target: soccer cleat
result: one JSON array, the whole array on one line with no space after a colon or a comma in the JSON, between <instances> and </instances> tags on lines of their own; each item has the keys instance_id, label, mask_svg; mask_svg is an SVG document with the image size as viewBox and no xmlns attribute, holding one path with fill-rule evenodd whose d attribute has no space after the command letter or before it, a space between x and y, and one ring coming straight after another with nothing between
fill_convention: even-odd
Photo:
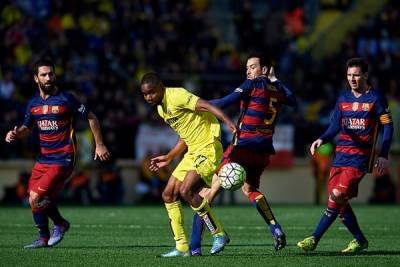
<instances>
[{"instance_id":1,"label":"soccer cleat","mask_svg":"<svg viewBox=\"0 0 400 267\"><path fill-rule=\"evenodd\" d=\"M307 252L310 251L314 251L317 246L317 242L315 238L316 237L310 236L301 241L297 243L297 246Z\"/></svg>"},{"instance_id":2,"label":"soccer cleat","mask_svg":"<svg viewBox=\"0 0 400 267\"><path fill-rule=\"evenodd\" d=\"M200 246L199 248L191 249L191 256L202 256L202 252Z\"/></svg>"},{"instance_id":3,"label":"soccer cleat","mask_svg":"<svg viewBox=\"0 0 400 267\"><path fill-rule=\"evenodd\" d=\"M350 242L346 248L341 251L343 253L357 253L363 250L368 248L368 241L362 242L359 241L355 239L351 241Z\"/></svg>"},{"instance_id":4,"label":"soccer cleat","mask_svg":"<svg viewBox=\"0 0 400 267\"><path fill-rule=\"evenodd\" d=\"M70 224L68 221L65 221L65 226L62 226L54 225L52 232L52 233L48 242L48 246L54 246L61 242L65 233L69 230Z\"/></svg>"},{"instance_id":5,"label":"soccer cleat","mask_svg":"<svg viewBox=\"0 0 400 267\"><path fill-rule=\"evenodd\" d=\"M230 243L230 239L227 233L225 232L221 235L218 234L213 237L213 243L212 247L210 251L211 255L213 255L217 254L223 250L226 244Z\"/></svg>"},{"instance_id":6,"label":"soccer cleat","mask_svg":"<svg viewBox=\"0 0 400 267\"><path fill-rule=\"evenodd\" d=\"M159 257L167 257L165 258L172 257L186 257L190 256L190 254L189 250L185 251L182 252L178 250L175 247L172 251L159 255Z\"/></svg>"},{"instance_id":7,"label":"soccer cleat","mask_svg":"<svg viewBox=\"0 0 400 267\"><path fill-rule=\"evenodd\" d=\"M274 250L275 249L277 251L283 249L286 245L286 237L282 230L280 228L276 228L273 233Z\"/></svg>"},{"instance_id":8,"label":"soccer cleat","mask_svg":"<svg viewBox=\"0 0 400 267\"><path fill-rule=\"evenodd\" d=\"M25 245L24 248L25 249L33 249L44 248L49 247L46 241L42 239L37 239L39 240L35 240L32 244Z\"/></svg>"}]
</instances>

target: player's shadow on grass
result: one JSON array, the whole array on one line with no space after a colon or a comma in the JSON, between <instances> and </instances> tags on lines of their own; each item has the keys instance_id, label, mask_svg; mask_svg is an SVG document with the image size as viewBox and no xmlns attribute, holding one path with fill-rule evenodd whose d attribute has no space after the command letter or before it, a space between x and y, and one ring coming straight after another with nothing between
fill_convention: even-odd
<instances>
[{"instance_id":1,"label":"player's shadow on grass","mask_svg":"<svg viewBox=\"0 0 400 267\"><path fill-rule=\"evenodd\" d=\"M388 256L392 255L397 256L395 255L400 255L400 251L388 251L380 250L377 250L373 251L365 251L353 254L348 253L344 253L335 251L336 252L331 252L327 251L321 252L316 251L307 253L303 253L304 256L313 257L318 257L325 256L329 257L334 256L344 256L348 257L357 256L376 256L380 255L383 256L388 255Z\"/></svg>"}]
</instances>

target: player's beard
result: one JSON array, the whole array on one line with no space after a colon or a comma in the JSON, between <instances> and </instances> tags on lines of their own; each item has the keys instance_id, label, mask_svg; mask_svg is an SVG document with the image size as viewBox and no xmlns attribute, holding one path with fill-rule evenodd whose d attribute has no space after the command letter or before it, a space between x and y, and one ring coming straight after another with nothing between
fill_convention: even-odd
<instances>
[{"instance_id":1,"label":"player's beard","mask_svg":"<svg viewBox=\"0 0 400 267\"><path fill-rule=\"evenodd\" d=\"M40 82L38 83L40 84L38 84L41 90L46 94L50 94L54 91L55 85L55 81L50 81L45 84Z\"/></svg>"}]
</instances>

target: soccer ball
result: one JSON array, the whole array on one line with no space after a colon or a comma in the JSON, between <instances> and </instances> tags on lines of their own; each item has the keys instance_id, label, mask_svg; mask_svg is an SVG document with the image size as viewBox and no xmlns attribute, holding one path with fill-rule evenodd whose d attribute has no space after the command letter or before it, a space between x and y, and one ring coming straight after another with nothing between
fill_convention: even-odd
<instances>
[{"instance_id":1,"label":"soccer ball","mask_svg":"<svg viewBox=\"0 0 400 267\"><path fill-rule=\"evenodd\" d=\"M222 188L233 191L238 189L243 185L246 178L246 172L244 168L240 165L239 164L234 162L230 162L230 163L225 164L220 170L218 174L219 181Z\"/></svg>"}]
</instances>

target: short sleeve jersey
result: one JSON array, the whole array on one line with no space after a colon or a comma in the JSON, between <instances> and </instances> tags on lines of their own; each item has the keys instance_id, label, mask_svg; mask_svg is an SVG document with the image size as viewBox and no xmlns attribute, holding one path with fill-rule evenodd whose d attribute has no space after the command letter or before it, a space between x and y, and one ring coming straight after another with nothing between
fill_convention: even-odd
<instances>
[{"instance_id":1,"label":"short sleeve jersey","mask_svg":"<svg viewBox=\"0 0 400 267\"><path fill-rule=\"evenodd\" d=\"M212 114L208 112L196 112L195 109L199 97L189 92L183 88L176 88L166 87L164 96L161 104L157 106L158 112L165 122L170 125L185 142L190 152L198 148L213 142L215 138L220 139L220 125L216 117Z\"/></svg>"}]
</instances>

